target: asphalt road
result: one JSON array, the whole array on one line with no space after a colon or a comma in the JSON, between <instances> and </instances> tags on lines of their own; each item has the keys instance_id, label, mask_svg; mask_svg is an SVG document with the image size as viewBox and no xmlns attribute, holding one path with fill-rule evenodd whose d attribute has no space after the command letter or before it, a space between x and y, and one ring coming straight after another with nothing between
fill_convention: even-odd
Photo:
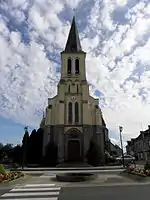
<instances>
[{"instance_id":1,"label":"asphalt road","mask_svg":"<svg viewBox=\"0 0 150 200\"><path fill-rule=\"evenodd\" d=\"M8 188L4 187L6 188L0 188L0 196L5 193L7 192L12 188Z\"/></svg>"},{"instance_id":2,"label":"asphalt road","mask_svg":"<svg viewBox=\"0 0 150 200\"><path fill-rule=\"evenodd\" d=\"M59 200L101 200L143 200L141 199L145 200L150 198L150 185L139 185L137 186L113 186L89 187L82 187L62 188L60 193Z\"/></svg>"}]
</instances>

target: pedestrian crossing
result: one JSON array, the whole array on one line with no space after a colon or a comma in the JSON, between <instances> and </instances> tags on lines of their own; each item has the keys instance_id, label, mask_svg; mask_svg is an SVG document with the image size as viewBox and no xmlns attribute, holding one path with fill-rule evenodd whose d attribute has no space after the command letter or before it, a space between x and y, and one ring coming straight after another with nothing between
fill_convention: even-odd
<instances>
[{"instance_id":1,"label":"pedestrian crossing","mask_svg":"<svg viewBox=\"0 0 150 200\"><path fill-rule=\"evenodd\" d=\"M60 193L61 187L58 187L54 184L28 184L21 186L17 186L9 191L8 193L3 194L0 196L0 200L58 200L59 195Z\"/></svg>"}]
</instances>

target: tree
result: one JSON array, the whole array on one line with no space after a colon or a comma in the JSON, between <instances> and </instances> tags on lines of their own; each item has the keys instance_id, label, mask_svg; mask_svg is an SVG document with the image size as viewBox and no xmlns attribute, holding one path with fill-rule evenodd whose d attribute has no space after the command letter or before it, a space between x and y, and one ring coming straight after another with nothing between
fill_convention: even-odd
<instances>
[{"instance_id":1,"label":"tree","mask_svg":"<svg viewBox=\"0 0 150 200\"><path fill-rule=\"evenodd\" d=\"M99 145L92 139L91 139L89 147L87 154L88 165L89 164L94 166L98 166L100 164L101 158L101 154Z\"/></svg>"},{"instance_id":2,"label":"tree","mask_svg":"<svg viewBox=\"0 0 150 200\"><path fill-rule=\"evenodd\" d=\"M115 163L116 159L112 156L109 154L110 153L106 151L105 154L105 163L107 164L111 163Z\"/></svg>"},{"instance_id":3,"label":"tree","mask_svg":"<svg viewBox=\"0 0 150 200\"><path fill-rule=\"evenodd\" d=\"M25 129L25 133L23 137L22 143L22 147L23 153L22 158L23 164L22 162L23 166L26 162L27 165L28 157L29 141L29 134L27 129Z\"/></svg>"},{"instance_id":4,"label":"tree","mask_svg":"<svg viewBox=\"0 0 150 200\"><path fill-rule=\"evenodd\" d=\"M29 147L27 155L28 153L28 163L35 163L36 157L35 140L36 142L36 130L34 130L36 129L32 130L29 140Z\"/></svg>"},{"instance_id":5,"label":"tree","mask_svg":"<svg viewBox=\"0 0 150 200\"><path fill-rule=\"evenodd\" d=\"M4 144L0 143L0 161L2 159L3 155L3 150L2 152L3 145Z\"/></svg>"},{"instance_id":6,"label":"tree","mask_svg":"<svg viewBox=\"0 0 150 200\"><path fill-rule=\"evenodd\" d=\"M4 152L8 152L9 150L13 149L13 145L8 143L7 145L6 143L6 145L2 147L2 151Z\"/></svg>"},{"instance_id":7,"label":"tree","mask_svg":"<svg viewBox=\"0 0 150 200\"><path fill-rule=\"evenodd\" d=\"M11 162L10 158L11 158L10 154L11 156L11 151L13 148L12 144L5 144L7 145L2 146L4 145L1 145L0 154L0 161L4 163L10 163Z\"/></svg>"},{"instance_id":8,"label":"tree","mask_svg":"<svg viewBox=\"0 0 150 200\"><path fill-rule=\"evenodd\" d=\"M12 150L11 153L11 157L13 161L14 162L20 164L22 164L22 161L23 149L20 145L16 145Z\"/></svg>"},{"instance_id":9,"label":"tree","mask_svg":"<svg viewBox=\"0 0 150 200\"><path fill-rule=\"evenodd\" d=\"M29 158L28 160L31 165L31 163L34 164L39 164L41 163L42 155L43 139L43 134L44 130L41 128L40 127L37 131L34 129L31 134L30 136L29 143L28 158Z\"/></svg>"},{"instance_id":10,"label":"tree","mask_svg":"<svg viewBox=\"0 0 150 200\"><path fill-rule=\"evenodd\" d=\"M1 143L0 144L0 151L2 149L4 145Z\"/></svg>"},{"instance_id":11,"label":"tree","mask_svg":"<svg viewBox=\"0 0 150 200\"><path fill-rule=\"evenodd\" d=\"M45 159L45 163L46 165L55 166L57 165L57 160L58 148L54 141L50 141L47 145L45 151L46 149Z\"/></svg>"},{"instance_id":12,"label":"tree","mask_svg":"<svg viewBox=\"0 0 150 200\"><path fill-rule=\"evenodd\" d=\"M34 148L36 149L37 160L36 158L37 163L41 163L42 156L43 146L43 136L44 130L41 128L39 128L36 133L36 137L35 146Z\"/></svg>"}]
</instances>

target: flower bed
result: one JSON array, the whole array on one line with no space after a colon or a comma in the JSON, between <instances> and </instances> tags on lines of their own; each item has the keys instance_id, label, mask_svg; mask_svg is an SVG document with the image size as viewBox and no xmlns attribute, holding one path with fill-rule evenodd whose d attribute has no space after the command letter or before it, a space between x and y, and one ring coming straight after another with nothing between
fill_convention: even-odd
<instances>
[{"instance_id":1,"label":"flower bed","mask_svg":"<svg viewBox=\"0 0 150 200\"><path fill-rule=\"evenodd\" d=\"M147 181L145 180L149 179L150 175L150 170L146 170L137 168L132 168L130 167L128 168L122 173L128 176L130 178L137 181Z\"/></svg>"},{"instance_id":2,"label":"flower bed","mask_svg":"<svg viewBox=\"0 0 150 200\"><path fill-rule=\"evenodd\" d=\"M12 181L21 177L25 175L24 174L20 172L9 172L5 174L0 174L0 183L2 183L3 181L3 183Z\"/></svg>"},{"instance_id":3,"label":"flower bed","mask_svg":"<svg viewBox=\"0 0 150 200\"><path fill-rule=\"evenodd\" d=\"M4 169L3 165L0 164L0 183L3 183L12 181L21 177L25 175L21 172L14 171L8 172Z\"/></svg>"},{"instance_id":4,"label":"flower bed","mask_svg":"<svg viewBox=\"0 0 150 200\"><path fill-rule=\"evenodd\" d=\"M150 170L148 170L137 168L130 167L126 169L125 172L132 174L133 174L144 177L149 177L150 175Z\"/></svg>"}]
</instances>

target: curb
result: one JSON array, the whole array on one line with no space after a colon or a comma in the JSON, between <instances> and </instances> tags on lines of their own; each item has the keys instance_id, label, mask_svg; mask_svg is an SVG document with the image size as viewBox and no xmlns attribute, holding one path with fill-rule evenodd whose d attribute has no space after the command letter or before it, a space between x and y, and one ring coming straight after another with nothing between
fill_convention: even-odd
<instances>
[{"instance_id":1,"label":"curb","mask_svg":"<svg viewBox=\"0 0 150 200\"><path fill-rule=\"evenodd\" d=\"M64 173L64 171L61 170L59 171L22 171L24 174L34 176L39 176L45 174L48 176L49 175L51 175L51 173L56 174L60 173ZM84 172L86 172L98 174L121 174L119 173L123 172L124 169L120 169L116 170L98 170L100 171L96 170L84 170ZM80 171L78 170L67 170L69 171L65 171L66 172L73 173L77 172L81 173L80 172L82 173L83 171L78 172Z\"/></svg>"},{"instance_id":2,"label":"curb","mask_svg":"<svg viewBox=\"0 0 150 200\"><path fill-rule=\"evenodd\" d=\"M117 167L88 167L84 168L86 167L82 168L84 167L78 168L74 167L68 168L23 168L25 169L19 168L16 170L20 171L64 171L77 170L75 171L80 170L96 170L94 171L99 170L100 172L100 170L104 171L102 170L112 170L123 169L125 168L119 166Z\"/></svg>"}]
</instances>

